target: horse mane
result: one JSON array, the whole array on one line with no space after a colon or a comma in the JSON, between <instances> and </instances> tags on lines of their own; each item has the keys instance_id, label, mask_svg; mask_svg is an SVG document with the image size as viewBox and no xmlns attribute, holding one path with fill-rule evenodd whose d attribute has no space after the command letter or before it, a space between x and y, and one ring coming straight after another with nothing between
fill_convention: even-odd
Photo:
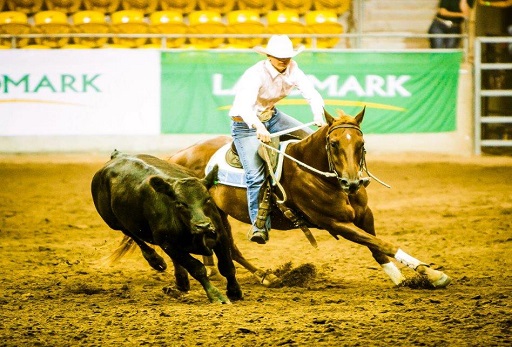
<instances>
[{"instance_id":1,"label":"horse mane","mask_svg":"<svg viewBox=\"0 0 512 347\"><path fill-rule=\"evenodd\" d=\"M351 124L356 126L359 127L359 125L355 118L347 114L341 109L337 109L336 112L338 116L338 118L336 118L334 124Z\"/></svg>"}]
</instances>

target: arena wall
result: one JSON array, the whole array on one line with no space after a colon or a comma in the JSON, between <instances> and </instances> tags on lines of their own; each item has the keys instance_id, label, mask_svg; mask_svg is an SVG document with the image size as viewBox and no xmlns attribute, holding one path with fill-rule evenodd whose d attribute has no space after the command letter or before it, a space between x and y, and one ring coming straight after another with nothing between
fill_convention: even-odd
<instances>
[{"instance_id":1,"label":"arena wall","mask_svg":"<svg viewBox=\"0 0 512 347\"><path fill-rule=\"evenodd\" d=\"M173 126L182 118L165 122L168 112L181 114L185 111L197 106L197 100L207 99L202 91L194 97L194 104L182 105L183 96L178 96L177 100L166 101L168 88L180 88L178 78L181 67L176 71L176 61L165 64L169 57L157 50L124 52L117 50L108 50L85 57L83 52L74 51L60 52L25 52L0 52L0 138L0 153L92 152L109 152L115 149L131 152L173 152L203 139L228 132L215 130L214 124L228 124L225 106L217 105L216 110L223 118L215 118L208 112L200 122L205 129L214 129L213 132L188 132L186 123L180 132L172 133ZM467 155L472 154L472 96L473 92L471 65L457 67L456 97L444 105L438 105L435 100L425 100L425 105L416 101L415 105L421 110L421 119L440 118L443 107L454 110L455 123L452 129L436 131L419 131L391 132L378 130L386 128L384 123L365 134L368 153L425 152ZM240 74L231 61L211 63L211 56L206 56L203 69L222 68L222 64L236 75ZM352 114L364 104L371 103L371 99L363 96L351 105L333 102L332 107L340 105ZM316 71L319 57L306 55L300 63L306 72ZM446 76L436 76L431 94L449 86L443 84ZM310 113L306 106L301 106L298 119L309 122ZM185 82L193 80L194 69L182 73ZM344 52L339 52L332 61L347 66L343 61ZM98 75L107 76L108 83L101 85L94 80ZM221 102L228 103L233 95L224 95ZM366 109L368 114L385 113L383 109L370 111ZM247 68L247 61L241 60L239 69ZM87 61L74 72L78 61ZM178 103L184 108L180 111L173 110ZM254 60L262 59L257 54L251 53ZM433 60L432 52L428 55L426 62ZM199 75L197 84L204 84ZM330 58L331 52L321 59ZM189 94L199 89L193 87ZM369 55L374 52L358 52ZM192 129L204 129L195 125ZM350 66L346 70L358 69ZM439 73L433 72L426 75L435 75ZM382 68L378 62L375 68ZM101 89L102 93L94 93Z\"/></svg>"}]
</instances>

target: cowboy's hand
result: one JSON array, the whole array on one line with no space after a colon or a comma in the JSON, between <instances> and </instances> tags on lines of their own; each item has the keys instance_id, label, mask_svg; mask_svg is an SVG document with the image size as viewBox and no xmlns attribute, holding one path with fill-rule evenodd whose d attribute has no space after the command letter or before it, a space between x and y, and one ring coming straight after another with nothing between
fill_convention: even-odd
<instances>
[{"instance_id":1,"label":"cowboy's hand","mask_svg":"<svg viewBox=\"0 0 512 347\"><path fill-rule=\"evenodd\" d=\"M253 127L256 128L256 135L259 140L263 142L270 142L271 139L269 131L266 128L262 123L258 123L260 124L254 124Z\"/></svg>"},{"instance_id":2,"label":"cowboy's hand","mask_svg":"<svg viewBox=\"0 0 512 347\"><path fill-rule=\"evenodd\" d=\"M315 115L314 118L314 125L319 127L323 127L321 126L326 125L326 123L324 119L323 115Z\"/></svg>"}]
</instances>

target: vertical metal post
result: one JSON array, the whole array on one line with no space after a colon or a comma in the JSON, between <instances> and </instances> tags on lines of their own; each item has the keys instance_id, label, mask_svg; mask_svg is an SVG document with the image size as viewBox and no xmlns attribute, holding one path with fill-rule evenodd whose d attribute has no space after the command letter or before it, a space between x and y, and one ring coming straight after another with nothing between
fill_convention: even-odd
<instances>
[{"instance_id":1,"label":"vertical metal post","mask_svg":"<svg viewBox=\"0 0 512 347\"><path fill-rule=\"evenodd\" d=\"M474 101L474 154L479 155L481 154L481 119L482 115L481 102L482 104L481 95L481 53L482 49L481 47L482 43L479 37L476 37L474 44L474 93L473 97Z\"/></svg>"}]
</instances>

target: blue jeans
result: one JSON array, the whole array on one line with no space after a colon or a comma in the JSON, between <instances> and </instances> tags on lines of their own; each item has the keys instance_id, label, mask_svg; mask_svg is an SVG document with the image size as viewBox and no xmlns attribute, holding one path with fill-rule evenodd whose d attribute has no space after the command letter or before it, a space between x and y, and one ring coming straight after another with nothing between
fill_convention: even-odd
<instances>
[{"instance_id":1,"label":"blue jeans","mask_svg":"<svg viewBox=\"0 0 512 347\"><path fill-rule=\"evenodd\" d=\"M461 34L461 25L455 25L450 28L438 20L434 19L428 31L429 34ZM437 37L431 37L430 40L430 48L458 48L460 42L460 38L454 37L447 38Z\"/></svg>"},{"instance_id":2,"label":"blue jeans","mask_svg":"<svg viewBox=\"0 0 512 347\"><path fill-rule=\"evenodd\" d=\"M245 122L240 122L232 121L231 126L231 134L245 172L245 181L247 188L248 211L252 225L255 223L258 210L258 198L260 190L265 180L265 162L257 152L260 142L256 136L256 130L248 127ZM280 111L275 108L272 118L268 121L263 123L271 134L277 132L285 130L301 125L302 123L294 118ZM302 139L313 132L310 128L306 127L292 133L290 133ZM270 218L267 218L267 230L270 230Z\"/></svg>"}]
</instances>

